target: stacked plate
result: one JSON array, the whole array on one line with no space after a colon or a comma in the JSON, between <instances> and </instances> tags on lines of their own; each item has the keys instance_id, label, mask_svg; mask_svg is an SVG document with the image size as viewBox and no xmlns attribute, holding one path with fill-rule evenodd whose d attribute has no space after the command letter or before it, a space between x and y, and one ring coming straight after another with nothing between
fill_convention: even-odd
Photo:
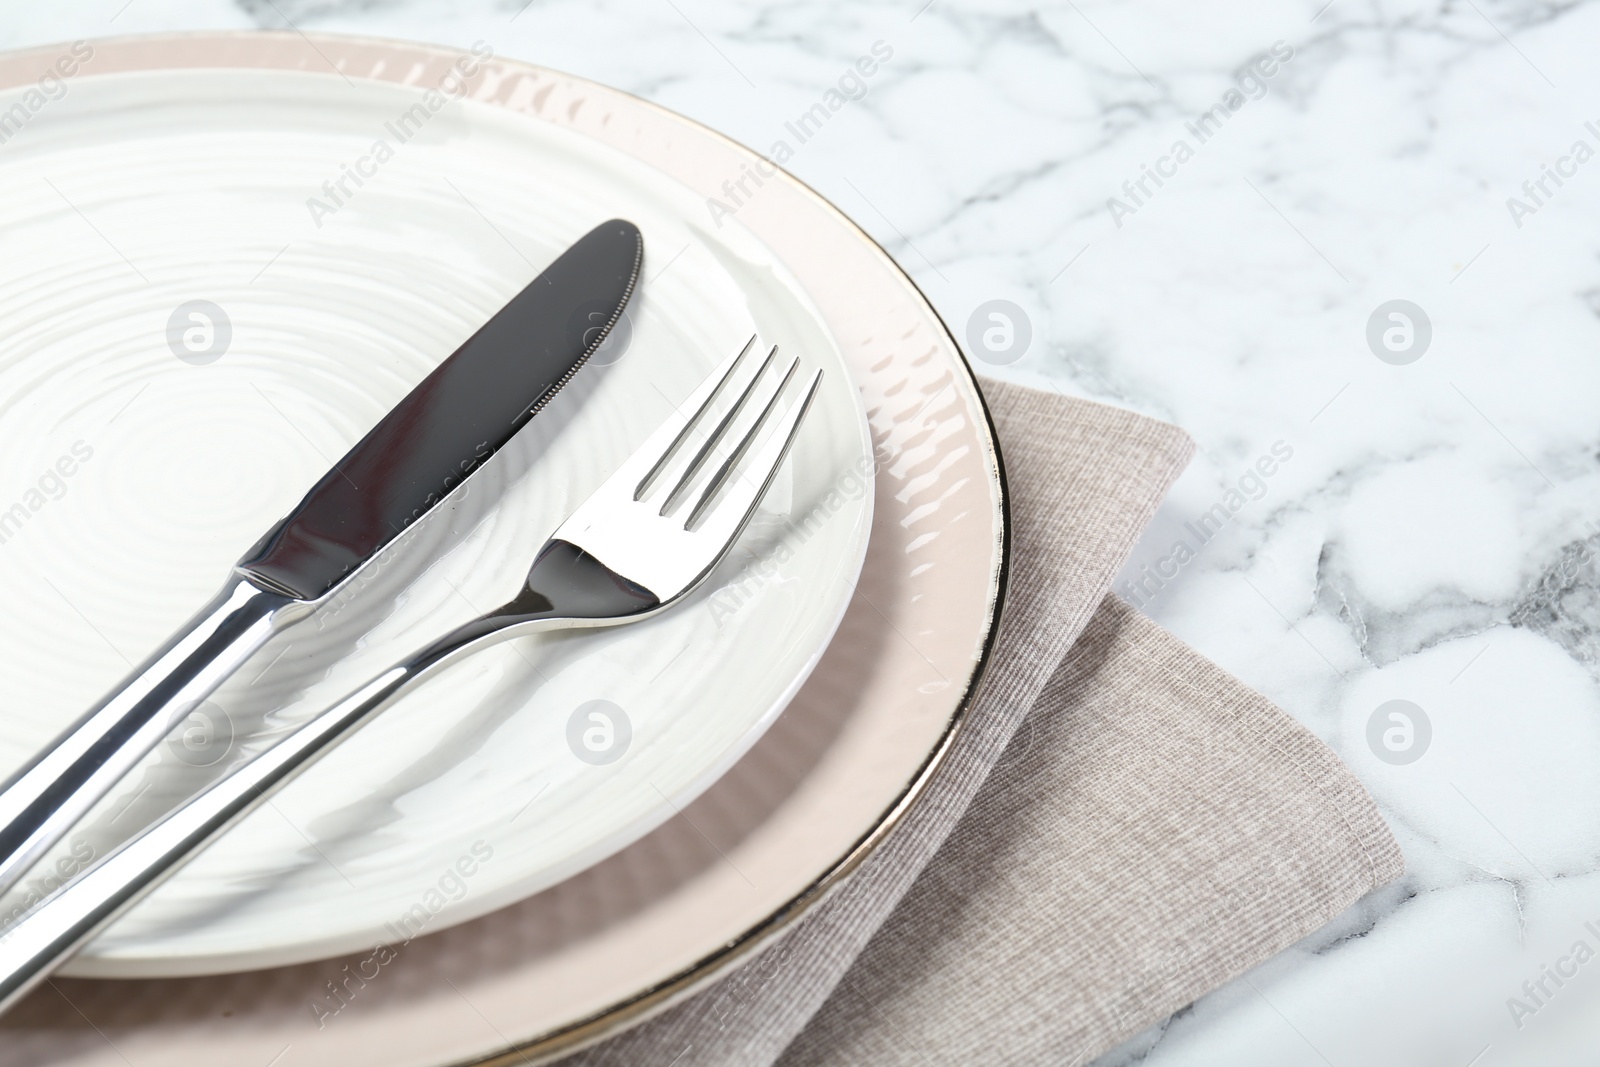
<instances>
[{"instance_id":1,"label":"stacked plate","mask_svg":"<svg viewBox=\"0 0 1600 1067\"><path fill-rule=\"evenodd\" d=\"M0 773L23 763L204 602L238 554L429 369L577 236L614 215L637 222L647 242L642 287L596 363L461 491L380 558L361 591L271 644L95 812L31 882L0 904L8 915L395 659L515 590L537 544L717 364L753 334L826 370L822 393L758 519L700 594L662 616L625 629L530 638L471 658L424 686L298 780L87 947L66 973L0 1021L0 1065L259 1062L414 1065L537 1061L630 1026L741 962L850 874L916 799L957 728L994 633L1007 544L999 459L974 379L937 316L888 257L829 204L743 147L619 91L491 56L348 38L253 34L145 38L0 56L0 113L22 104L0 176L0 221L11 251L0 273L0 581L12 609L0 617L0 661L12 700L0 728Z\"/></svg>"}]
</instances>

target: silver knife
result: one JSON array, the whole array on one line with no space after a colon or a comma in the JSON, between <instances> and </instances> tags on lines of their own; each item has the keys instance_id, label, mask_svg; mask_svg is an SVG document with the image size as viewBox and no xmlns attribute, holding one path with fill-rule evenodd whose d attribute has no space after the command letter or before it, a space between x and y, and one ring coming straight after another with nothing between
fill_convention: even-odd
<instances>
[{"instance_id":1,"label":"silver knife","mask_svg":"<svg viewBox=\"0 0 1600 1067\"><path fill-rule=\"evenodd\" d=\"M52 745L0 788L0 895L8 889L116 783L271 636L333 599L358 570L492 456L563 386L605 339L633 293L642 260L643 238L634 224L616 218L597 227L569 248L407 395L310 490L300 503L241 559L217 597Z\"/></svg>"}]
</instances>

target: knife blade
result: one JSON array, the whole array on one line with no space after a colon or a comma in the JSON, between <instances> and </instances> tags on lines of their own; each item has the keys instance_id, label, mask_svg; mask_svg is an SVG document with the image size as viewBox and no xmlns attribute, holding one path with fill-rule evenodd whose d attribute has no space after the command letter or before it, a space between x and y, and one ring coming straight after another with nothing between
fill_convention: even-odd
<instances>
[{"instance_id":1,"label":"knife blade","mask_svg":"<svg viewBox=\"0 0 1600 1067\"><path fill-rule=\"evenodd\" d=\"M272 636L324 604L372 558L482 466L563 387L605 339L635 290L643 255L643 237L633 223L613 218L579 239L436 368L316 483L295 508L246 553L217 597L71 728L0 788L0 895L4 892L133 766Z\"/></svg>"}]
</instances>

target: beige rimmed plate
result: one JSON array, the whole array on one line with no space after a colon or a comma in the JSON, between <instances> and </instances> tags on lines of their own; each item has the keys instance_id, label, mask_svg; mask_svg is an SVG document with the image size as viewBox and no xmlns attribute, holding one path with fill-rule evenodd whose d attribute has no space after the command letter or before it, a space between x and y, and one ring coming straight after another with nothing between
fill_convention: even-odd
<instances>
[{"instance_id":1,"label":"beige rimmed plate","mask_svg":"<svg viewBox=\"0 0 1600 1067\"><path fill-rule=\"evenodd\" d=\"M824 374L804 427L747 532L705 586L671 611L623 628L541 635L479 652L439 674L313 768L83 949L66 973L97 977L162 977L271 967L359 951L419 923L434 932L524 898L610 855L677 813L748 749L805 680L846 608L870 532L872 444L858 394L834 337L793 273L743 225L707 226L702 198L658 169L568 129L467 100L429 113L408 87L364 79L329 97L322 79L285 71L210 68L83 76L5 146L0 225L13 255L0 265L0 484L35 484L56 453L82 447L56 499L24 506L0 551L0 584L18 610L0 618L0 669L14 702L0 722L0 766L18 764L58 731L197 606L242 551L422 376L577 236L611 215L632 219L645 237L644 273L614 342L507 448L316 615L268 645L98 807L58 858L67 871L111 850L129 831L459 621L514 594L539 544L723 358L754 335ZM51 881L42 874L0 904L3 918Z\"/></svg>"},{"instance_id":2,"label":"beige rimmed plate","mask_svg":"<svg viewBox=\"0 0 1600 1067\"><path fill-rule=\"evenodd\" d=\"M57 980L0 1023L0 1064L161 1062L176 1065L242 1062L427 1065L545 1057L631 1024L741 960L853 869L911 803L946 748L979 673L995 624L1006 554L999 461L976 387L947 330L890 259L816 195L786 176L769 180L736 218L797 282L840 351L866 410L877 455L871 535L864 566L834 640L783 715L713 786L675 817L608 859L531 897L445 931L327 961L210 978L121 981ZM693 123L613 90L538 68L489 59L467 89L475 107L500 110L535 136L550 126L642 162L705 198L756 160L752 154ZM447 76L459 53L383 42L319 36L314 49L296 35L198 35L98 43L74 86L178 71L285 72L330 102L351 88L326 67L331 59L352 82L411 85L418 97ZM465 841L461 869L412 888L422 904L493 867ZM0 59L0 85L33 83L62 50L41 49ZM48 110L40 110L30 135L47 136Z\"/></svg>"}]
</instances>

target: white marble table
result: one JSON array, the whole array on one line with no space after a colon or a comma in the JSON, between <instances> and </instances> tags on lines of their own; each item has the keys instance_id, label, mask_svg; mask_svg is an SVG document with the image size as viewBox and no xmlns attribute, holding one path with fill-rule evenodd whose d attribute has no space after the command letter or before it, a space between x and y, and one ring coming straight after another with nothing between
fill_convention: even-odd
<instances>
[{"instance_id":1,"label":"white marble table","mask_svg":"<svg viewBox=\"0 0 1600 1067\"><path fill-rule=\"evenodd\" d=\"M1565 1063L1600 1040L1600 966L1574 947L1599 952L1600 822L1600 588L1591 554L1600 541L1600 228L1600 106L1600 4L1322 0L1218 4L887 0L736 5L722 0L476 0L460 4L318 0L99 0L79 5L14 5L0 22L0 48L155 30L296 26L492 48L619 86L697 118L777 157L858 219L903 262L959 335L969 327L994 373L1140 409L1188 428L1201 450L1118 584L1136 604L1307 723L1357 770L1401 838L1411 873L1330 927L1110 1055L1102 1063L1325 1065ZM1427 744L1413 711L1409 752L1391 753L1369 719L1391 699L1420 707L1432 731ZM795 125L833 86L854 97L802 130ZM873 74L840 80L876 49ZM995 300L1010 302L1010 322L987 318Z\"/></svg>"}]
</instances>

